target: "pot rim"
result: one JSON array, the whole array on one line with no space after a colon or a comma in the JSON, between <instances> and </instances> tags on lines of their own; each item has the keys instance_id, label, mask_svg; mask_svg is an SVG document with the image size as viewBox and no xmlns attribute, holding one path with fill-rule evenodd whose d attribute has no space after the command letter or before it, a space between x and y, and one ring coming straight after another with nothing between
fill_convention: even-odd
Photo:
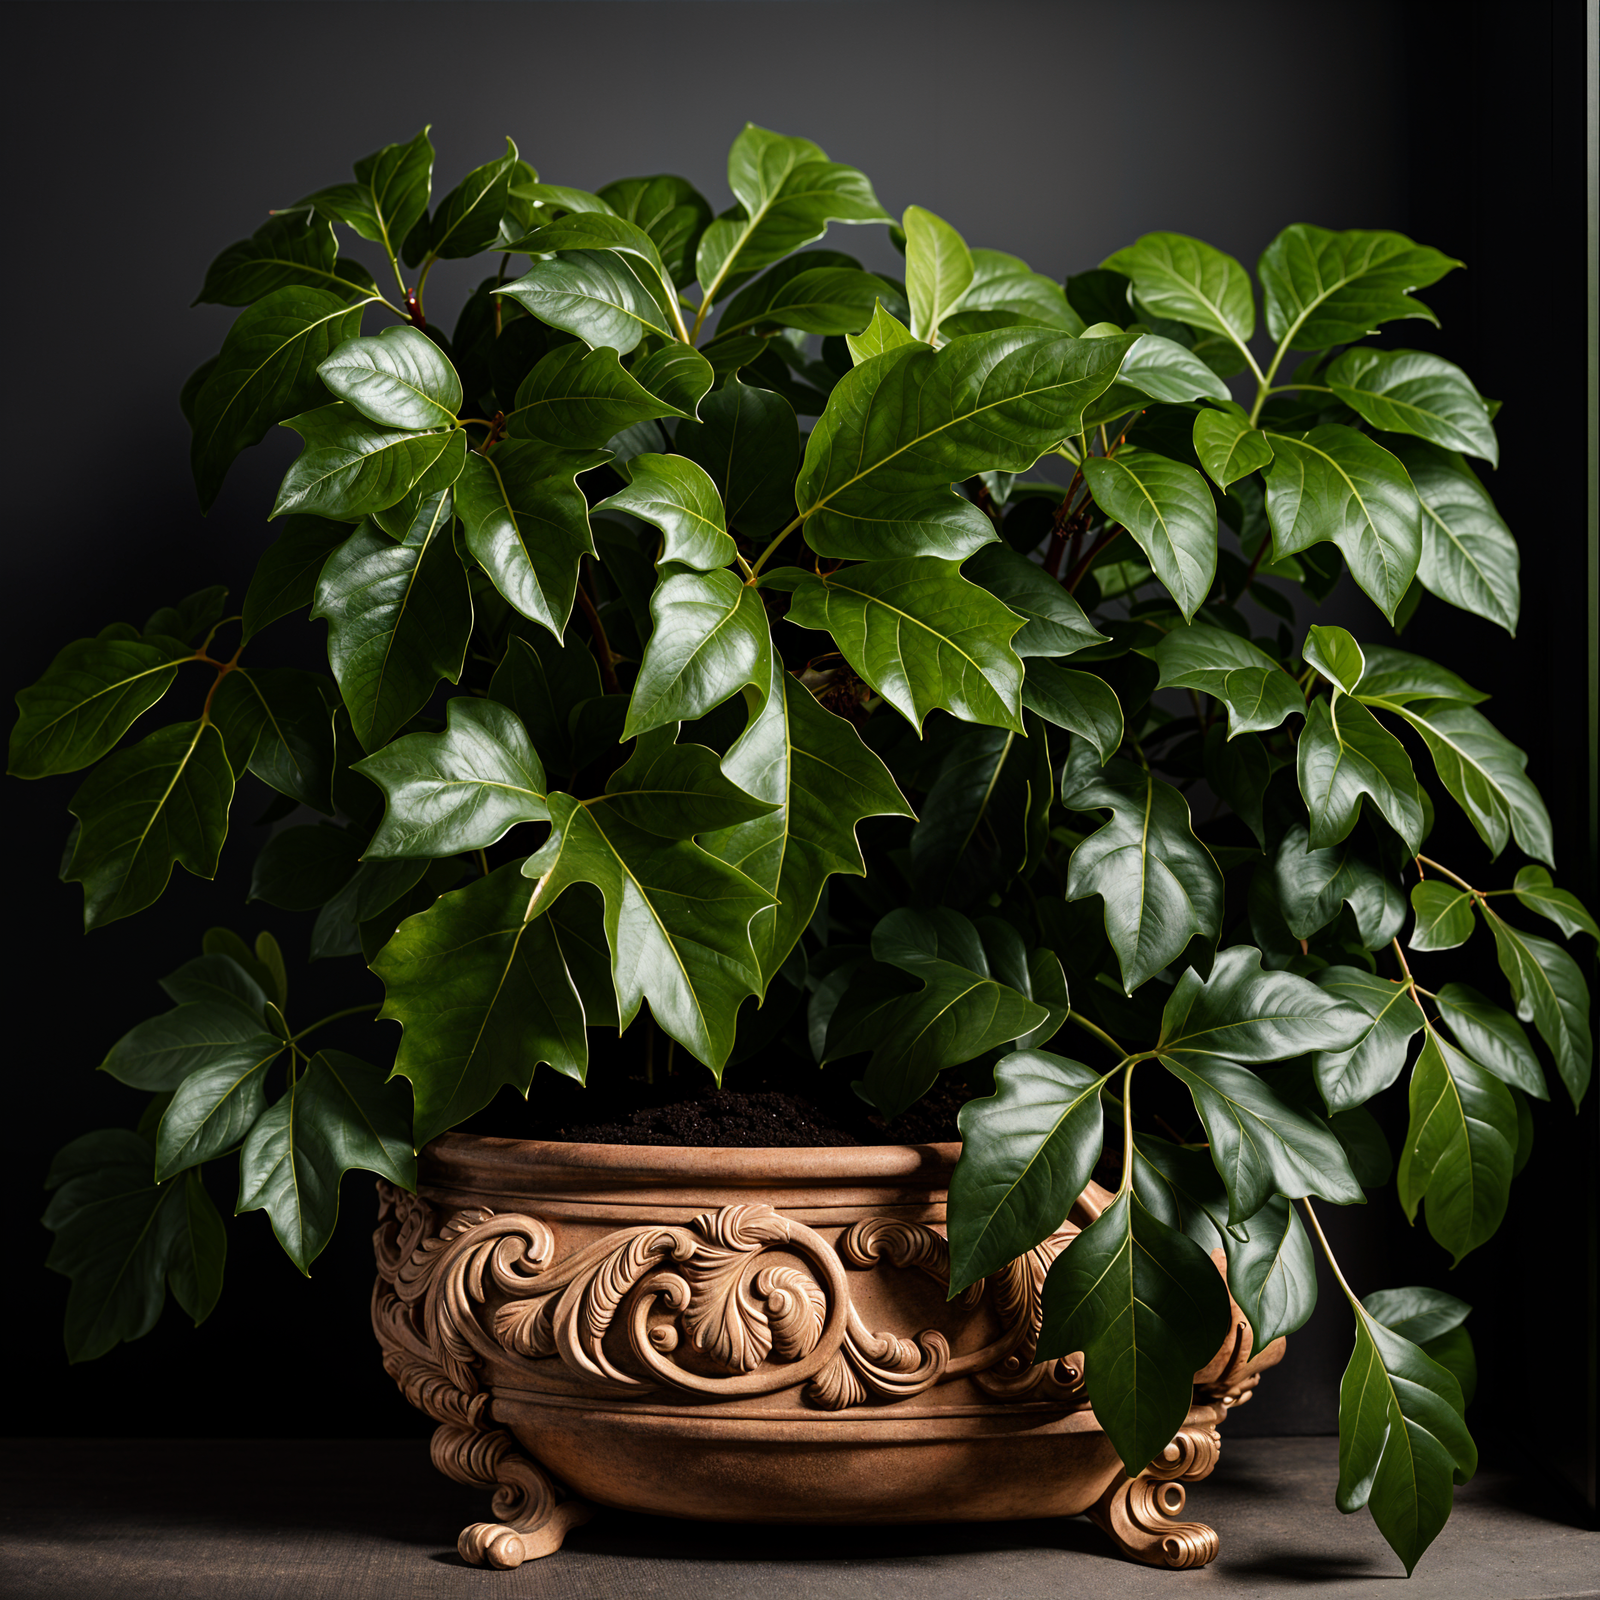
<instances>
[{"instance_id":1,"label":"pot rim","mask_svg":"<svg viewBox=\"0 0 1600 1600\"><path fill-rule=\"evenodd\" d=\"M912 1180L931 1187L947 1188L962 1149L960 1142L818 1147L796 1146L702 1147L579 1143L450 1132L437 1136L422 1151L429 1181L469 1176L476 1181L498 1177L523 1185L533 1178L572 1182L587 1177L629 1186L705 1182L743 1187L780 1184L787 1188L833 1188L846 1184Z\"/></svg>"}]
</instances>

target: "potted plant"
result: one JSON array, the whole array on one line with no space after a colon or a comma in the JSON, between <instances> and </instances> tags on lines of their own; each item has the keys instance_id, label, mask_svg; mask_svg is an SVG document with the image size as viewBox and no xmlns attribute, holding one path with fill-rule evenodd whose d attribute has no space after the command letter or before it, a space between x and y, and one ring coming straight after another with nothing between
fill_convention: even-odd
<instances>
[{"instance_id":1,"label":"potted plant","mask_svg":"<svg viewBox=\"0 0 1600 1600\"><path fill-rule=\"evenodd\" d=\"M590 1498L709 1517L887 1520L1091 1511L1131 1555L1166 1566L1209 1560L1216 1538L1176 1512L1216 1458L1216 1426L1314 1309L1318 1212L1388 1183L1455 1260L1494 1234L1548 1087L1529 1022L1575 1104L1591 1071L1586 987L1560 936L1597 935L1590 913L1551 880L1551 829L1524 755L1477 708L1487 696L1448 667L1297 614L1349 574L1398 632L1424 595L1516 628L1518 549L1466 458L1495 463L1494 406L1453 363L1388 342L1454 260L1397 234L1287 226L1256 272L1192 237L1150 233L1062 285L913 205L895 227L863 174L804 141L748 126L732 146L727 210L671 175L620 180L593 194L542 182L512 144L433 204L427 131L280 212L213 262L198 298L243 309L182 396L205 506L238 455L280 424L304 440L270 511L282 524L236 612L216 588L70 644L20 700L9 768L29 779L83 770L62 877L82 886L88 929L151 905L176 864L210 877L247 772L276 792L251 894L311 917L308 954L371 968L384 994L365 1057L325 1047L290 1009L279 945L218 929L163 982L172 1007L124 1035L102 1068L151 1095L139 1127L85 1133L53 1165L50 1265L70 1276L68 1355L90 1358L152 1327L167 1291L199 1322L220 1293L226 1228L200 1173L238 1160L238 1212L261 1210L303 1271L329 1238L346 1169L380 1178L376 1325L390 1373L435 1420L438 1465L500 1493L462 1553L505 1566L554 1548ZM1476 1459L1462 1413L1475 1377L1462 1302L1427 1287L1357 1293L1339 1277L1356 1329L1341 1399L1340 1509L1366 1505L1410 1572ZM431 267L484 253L492 265L446 336L426 312ZM1427 854L1435 804L1461 807L1495 860L1514 842L1518 870ZM817 244L831 223L891 225L904 281ZM1485 925L1508 987L1489 998L1451 979L1448 955ZM508 1086L533 1097L529 1139L452 1133ZM327 674L275 663L286 618L327 623ZM727 1136L715 1084L756 1084L772 1137ZM1405 1092L1411 1121L1396 1167L1369 1102Z\"/></svg>"}]
</instances>

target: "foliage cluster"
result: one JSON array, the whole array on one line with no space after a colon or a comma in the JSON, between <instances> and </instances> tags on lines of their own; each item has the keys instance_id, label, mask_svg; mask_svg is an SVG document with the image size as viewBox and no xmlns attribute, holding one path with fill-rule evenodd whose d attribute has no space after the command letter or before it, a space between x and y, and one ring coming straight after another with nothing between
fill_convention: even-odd
<instances>
[{"instance_id":1,"label":"foliage cluster","mask_svg":"<svg viewBox=\"0 0 1600 1600\"><path fill-rule=\"evenodd\" d=\"M1395 1175L1400 1201L1456 1260L1495 1233L1547 1087L1530 1022L1575 1104L1591 1072L1587 993L1576 961L1527 919L1595 937L1590 914L1552 881L1549 818L1519 751L1478 708L1487 696L1446 667L1331 625L1300 630L1288 588L1320 602L1346 571L1398 630L1424 595L1516 628L1518 548L1467 458L1496 463L1495 406L1448 360L1388 343L1386 324L1434 316L1415 295L1460 264L1394 233L1286 227L1256 270L1191 237L1150 233L1063 285L913 206L894 227L865 176L808 142L748 126L733 145L721 214L681 177L626 178L592 194L543 182L512 145L432 205L428 135L380 150L216 258L198 299L244 309L182 395L205 507L240 452L281 424L304 440L271 511L283 524L235 614L217 588L69 645L20 701L9 767L29 779L84 769L62 876L82 886L89 929L148 907L178 864L210 877L247 771L283 797L251 893L311 915L310 958L359 957L383 980L394 1070L305 1043L277 945L219 931L163 985L173 1006L120 1039L103 1069L152 1096L140 1128L87 1134L56 1160L51 1265L73 1277L67 1345L81 1359L151 1327L169 1285L198 1321L220 1290L225 1231L197 1170L238 1153L240 1211L262 1209L302 1270L327 1241L347 1168L414 1183L414 1151L544 1065L582 1081L592 1033L643 1022L709 1067L786 1051L798 1078L837 1061L890 1120L956 1067L976 1081L951 1203L952 1294L1051 1234L1111 1143L1116 1199L1050 1272L1040 1356L1082 1350L1097 1415L1130 1470L1162 1450L1229 1318L1216 1248L1260 1347L1303 1324L1315 1301L1312 1200L1358 1204L1393 1164L1368 1102L1405 1081L1411 1121ZM1410 1570L1475 1460L1462 1415L1473 1373L1461 1302L1426 1288L1354 1294L1355 1351L1341 1397L1341 1508L1367 1505ZM1415 976L1407 953L1455 949L1482 924L1495 944L1510 1000ZM1436 800L1462 808L1494 860L1512 843L1526 861L1510 879L1425 855ZM425 316L434 263L497 255L447 338ZM817 244L831 223L888 225L905 258L903 282ZM327 625L328 674L260 663L273 624L306 614ZM123 740L190 673L206 681L200 714ZM339 242L370 241L392 295Z\"/></svg>"}]
</instances>

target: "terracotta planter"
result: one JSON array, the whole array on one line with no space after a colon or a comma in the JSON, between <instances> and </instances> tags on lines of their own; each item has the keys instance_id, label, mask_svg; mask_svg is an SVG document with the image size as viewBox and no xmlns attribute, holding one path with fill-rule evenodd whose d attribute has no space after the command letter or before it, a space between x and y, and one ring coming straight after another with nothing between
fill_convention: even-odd
<instances>
[{"instance_id":1,"label":"terracotta planter","mask_svg":"<svg viewBox=\"0 0 1600 1600\"><path fill-rule=\"evenodd\" d=\"M466 1560L507 1568L558 1549L567 1530L603 1505L704 1520L843 1523L1055 1517L1087 1512L1130 1557L1165 1567L1199 1566L1216 1554L1216 1534L1182 1519L1186 1482L1206 1477L1219 1455L1218 1424L1282 1355L1282 1340L1252 1359L1250 1326L1237 1307L1229 1341L1195 1380L1194 1402L1180 1434L1138 1478L1127 1478L1083 1394L1080 1357L1033 1364L1041 1285L1050 1264L1111 1197L1092 1183L1050 1240L955 1300L947 1302L946 1192L959 1145L737 1150L584 1145L445 1135L424 1150L417 1197L381 1184L373 1319L387 1369L410 1401L435 1419L434 1464L454 1479L495 1489L492 1522L467 1527L458 1546Z\"/></svg>"}]
</instances>

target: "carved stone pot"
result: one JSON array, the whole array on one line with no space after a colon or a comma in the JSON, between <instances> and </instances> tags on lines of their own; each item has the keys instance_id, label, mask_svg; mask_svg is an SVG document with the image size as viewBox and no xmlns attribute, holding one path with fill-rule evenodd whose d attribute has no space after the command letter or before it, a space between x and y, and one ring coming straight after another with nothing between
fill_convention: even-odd
<instances>
[{"instance_id":1,"label":"carved stone pot","mask_svg":"<svg viewBox=\"0 0 1600 1600\"><path fill-rule=\"evenodd\" d=\"M467 1561L507 1568L558 1549L568 1529L605 1506L712 1521L843 1523L1018 1519L1089 1514L1128 1556L1160 1567L1200 1566L1217 1553L1213 1530L1181 1518L1187 1482L1207 1476L1218 1458L1218 1424L1282 1355L1283 1340L1253 1357L1249 1324L1236 1305L1228 1342L1199 1374L1186 1423L1158 1461L1128 1479L1084 1395L1081 1356L1034 1364L1042 1282L1051 1263L1112 1197L1092 1182L1052 1238L954 1300L947 1300L946 1195L959 1144L805 1149L708 1149L570 1144L446 1134L423 1151L416 1197L381 1182L373 1319L386 1368L409 1400L437 1421L432 1460L452 1479L495 1489L492 1521L465 1528L458 1547Z\"/></svg>"}]
</instances>

